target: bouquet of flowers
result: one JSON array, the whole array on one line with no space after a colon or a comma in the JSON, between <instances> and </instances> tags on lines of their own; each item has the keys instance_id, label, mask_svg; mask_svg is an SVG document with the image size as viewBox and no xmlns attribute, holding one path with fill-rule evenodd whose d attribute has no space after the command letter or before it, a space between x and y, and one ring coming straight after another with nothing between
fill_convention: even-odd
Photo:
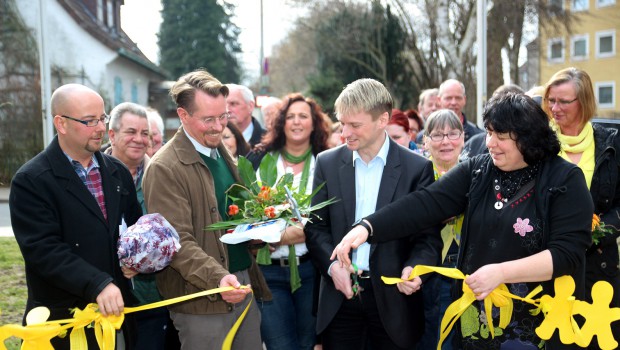
<instances>
[{"instance_id":1,"label":"bouquet of flowers","mask_svg":"<svg viewBox=\"0 0 620 350\"><path fill-rule=\"evenodd\" d=\"M259 182L251 163L244 157L239 157L238 164L238 171L243 184L234 184L225 192L231 203L228 208L228 213L230 220L218 222L208 226L207 230L235 229L235 233L255 229L264 229L271 226L278 234L274 241L279 241L279 232L288 225L301 220L311 220L311 213L337 201L333 198L318 204L311 206L311 200L321 188L323 184L317 187L311 194L299 193L293 188L293 174L286 174L276 181L277 177L276 157L267 153L259 166L260 181ZM262 239L267 242L271 241Z\"/></svg>"},{"instance_id":2,"label":"bouquet of flowers","mask_svg":"<svg viewBox=\"0 0 620 350\"><path fill-rule=\"evenodd\" d=\"M599 244L601 238L608 234L614 233L614 227L610 225L606 225L605 223L601 221L600 216L596 214L593 214L592 227L592 238L594 245Z\"/></svg>"},{"instance_id":3,"label":"bouquet of flowers","mask_svg":"<svg viewBox=\"0 0 620 350\"><path fill-rule=\"evenodd\" d=\"M167 266L181 246L179 242L179 238L178 234L174 228L163 216L158 213L153 213L142 216L135 224L119 233L118 247L117 254L122 265L141 273L152 273L161 270Z\"/></svg>"}]
</instances>

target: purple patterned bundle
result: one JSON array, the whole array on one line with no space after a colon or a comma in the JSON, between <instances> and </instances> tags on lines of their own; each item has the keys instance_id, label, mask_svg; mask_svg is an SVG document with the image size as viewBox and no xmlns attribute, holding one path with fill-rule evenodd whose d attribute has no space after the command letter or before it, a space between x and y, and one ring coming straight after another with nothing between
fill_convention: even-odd
<instances>
[{"instance_id":1,"label":"purple patterned bundle","mask_svg":"<svg viewBox=\"0 0 620 350\"><path fill-rule=\"evenodd\" d=\"M136 223L120 234L118 245L118 254L121 265L132 269L140 273L152 273L163 269L168 266L175 254L180 248L179 237L177 232L167 220L161 215L157 213L143 215Z\"/></svg>"}]
</instances>

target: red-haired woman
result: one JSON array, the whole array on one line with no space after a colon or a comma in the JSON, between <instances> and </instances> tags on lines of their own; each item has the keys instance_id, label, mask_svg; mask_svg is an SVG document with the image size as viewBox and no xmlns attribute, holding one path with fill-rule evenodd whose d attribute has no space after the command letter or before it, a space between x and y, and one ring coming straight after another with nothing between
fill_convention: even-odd
<instances>
[{"instance_id":1,"label":"red-haired woman","mask_svg":"<svg viewBox=\"0 0 620 350\"><path fill-rule=\"evenodd\" d=\"M259 252L257 260L273 296L273 301L259 303L262 312L261 335L268 349L312 349L316 341L315 331L316 321L312 313L315 274L315 270L310 260L305 242L305 235L301 227L289 226L283 233L280 242L274 246L269 245L272 254L266 260L261 258L265 252ZM261 142L247 157L257 170L264 155L268 152L277 157L277 172L278 178L287 173L294 174L293 190L304 191L308 194L312 192L315 158L317 154L327 149L327 142L329 131L324 114L318 104L313 100L295 92L285 97L270 130L264 135Z\"/></svg>"},{"instance_id":2,"label":"red-haired woman","mask_svg":"<svg viewBox=\"0 0 620 350\"><path fill-rule=\"evenodd\" d=\"M386 128L387 133L392 140L406 148L413 150L418 149L415 143L411 141L410 129L409 120L405 114L401 111L397 109L393 109L391 118Z\"/></svg>"}]
</instances>

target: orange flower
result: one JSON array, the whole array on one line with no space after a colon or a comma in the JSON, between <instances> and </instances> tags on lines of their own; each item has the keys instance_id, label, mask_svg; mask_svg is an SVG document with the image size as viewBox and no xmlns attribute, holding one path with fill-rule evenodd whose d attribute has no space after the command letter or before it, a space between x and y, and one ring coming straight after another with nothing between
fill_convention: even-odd
<instances>
[{"instance_id":1,"label":"orange flower","mask_svg":"<svg viewBox=\"0 0 620 350\"><path fill-rule=\"evenodd\" d=\"M264 211L265 215L269 218L275 218L276 214L275 213L275 207L271 206L269 206L264 209Z\"/></svg>"},{"instance_id":2,"label":"orange flower","mask_svg":"<svg viewBox=\"0 0 620 350\"><path fill-rule=\"evenodd\" d=\"M233 216L239 213L239 207L237 205L233 204L229 206L228 214L229 216Z\"/></svg>"},{"instance_id":3,"label":"orange flower","mask_svg":"<svg viewBox=\"0 0 620 350\"><path fill-rule=\"evenodd\" d=\"M593 214L592 225L592 231L594 231L600 224L600 218L597 214Z\"/></svg>"},{"instance_id":4,"label":"orange flower","mask_svg":"<svg viewBox=\"0 0 620 350\"><path fill-rule=\"evenodd\" d=\"M264 201L266 201L270 199L271 195L271 188L267 186L262 186L261 190L257 195L258 199Z\"/></svg>"}]
</instances>

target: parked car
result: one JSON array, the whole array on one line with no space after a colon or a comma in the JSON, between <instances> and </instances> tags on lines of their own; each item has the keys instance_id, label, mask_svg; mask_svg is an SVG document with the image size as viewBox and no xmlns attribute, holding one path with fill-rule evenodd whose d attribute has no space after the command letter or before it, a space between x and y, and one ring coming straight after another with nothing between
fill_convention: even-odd
<instances>
[{"instance_id":1,"label":"parked car","mask_svg":"<svg viewBox=\"0 0 620 350\"><path fill-rule=\"evenodd\" d=\"M591 122L596 123L604 126L613 128L620 129L620 120L616 119L607 119L599 118L595 118L591 120L593 121Z\"/></svg>"}]
</instances>

